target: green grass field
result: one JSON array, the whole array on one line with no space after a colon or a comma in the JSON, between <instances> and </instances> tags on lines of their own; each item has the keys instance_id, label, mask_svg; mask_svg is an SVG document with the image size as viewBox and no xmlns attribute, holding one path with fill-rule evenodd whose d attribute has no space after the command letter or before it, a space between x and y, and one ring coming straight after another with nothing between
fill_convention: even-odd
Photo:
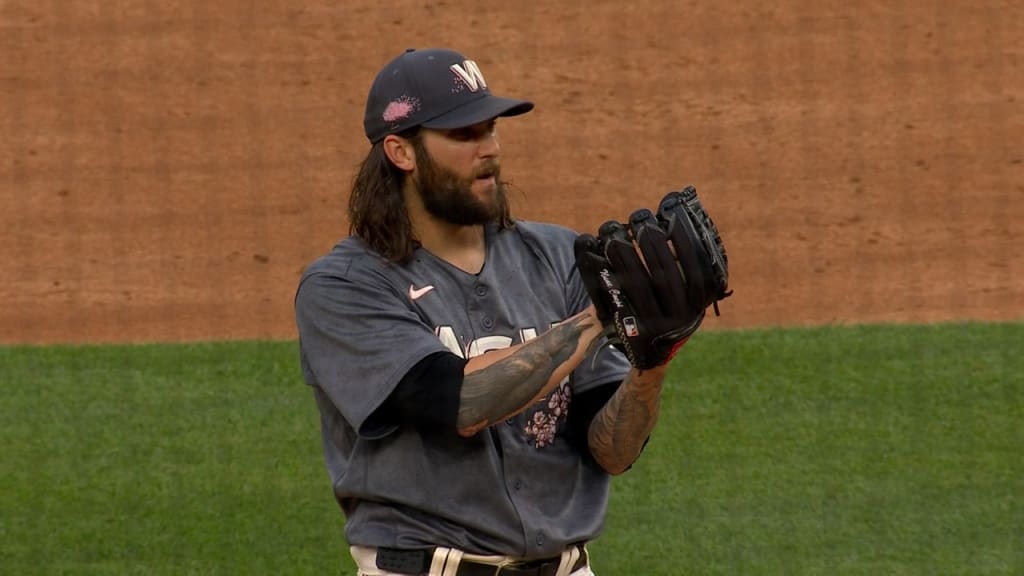
<instances>
[{"instance_id":1,"label":"green grass field","mask_svg":"<svg viewBox=\"0 0 1024 576\"><path fill-rule=\"evenodd\" d=\"M658 427L639 463L615 482L606 532L590 546L598 576L742 574L793 575L1024 574L1024 324L969 324L922 327L843 327L782 331L703 332L675 360ZM354 574L321 459L318 416L311 396L299 374L294 342L197 344L180 346L0 348L2 471L0 478L0 574Z\"/></svg>"}]
</instances>

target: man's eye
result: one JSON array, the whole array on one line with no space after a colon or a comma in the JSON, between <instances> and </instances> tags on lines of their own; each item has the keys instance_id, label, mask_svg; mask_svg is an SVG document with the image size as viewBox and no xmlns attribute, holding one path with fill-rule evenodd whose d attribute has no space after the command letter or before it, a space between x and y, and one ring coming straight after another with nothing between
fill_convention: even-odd
<instances>
[{"instance_id":1,"label":"man's eye","mask_svg":"<svg viewBox=\"0 0 1024 576\"><path fill-rule=\"evenodd\" d=\"M483 138L494 133L497 128L494 122L483 126L475 126L451 130L448 134L449 138L459 141L471 141Z\"/></svg>"}]
</instances>

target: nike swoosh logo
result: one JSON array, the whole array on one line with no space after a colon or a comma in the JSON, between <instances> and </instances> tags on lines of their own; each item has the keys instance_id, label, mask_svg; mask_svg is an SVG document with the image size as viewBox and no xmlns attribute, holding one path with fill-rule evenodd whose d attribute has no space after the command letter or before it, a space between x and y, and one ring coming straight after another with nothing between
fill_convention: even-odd
<instances>
[{"instance_id":1,"label":"nike swoosh logo","mask_svg":"<svg viewBox=\"0 0 1024 576\"><path fill-rule=\"evenodd\" d=\"M414 285L410 285L409 290L409 298L414 301L417 300L429 292L434 288L431 284L417 289Z\"/></svg>"}]
</instances>

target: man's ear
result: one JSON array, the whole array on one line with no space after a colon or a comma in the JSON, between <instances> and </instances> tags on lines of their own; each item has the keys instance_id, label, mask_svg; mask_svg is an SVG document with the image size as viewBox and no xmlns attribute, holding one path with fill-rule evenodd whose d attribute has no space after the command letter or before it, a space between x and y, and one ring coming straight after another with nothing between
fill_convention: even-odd
<instances>
[{"instance_id":1,"label":"man's ear","mask_svg":"<svg viewBox=\"0 0 1024 576\"><path fill-rule=\"evenodd\" d=\"M390 161L397 167L402 170L410 172L414 170L416 166L416 156L412 141L395 135L387 135L382 143L384 152Z\"/></svg>"}]
</instances>

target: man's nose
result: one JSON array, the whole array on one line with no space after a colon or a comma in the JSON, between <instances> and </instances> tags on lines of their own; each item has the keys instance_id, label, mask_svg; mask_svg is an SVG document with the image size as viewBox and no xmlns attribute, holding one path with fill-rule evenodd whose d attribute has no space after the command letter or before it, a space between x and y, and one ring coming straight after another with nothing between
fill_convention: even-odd
<instances>
[{"instance_id":1,"label":"man's nose","mask_svg":"<svg viewBox=\"0 0 1024 576\"><path fill-rule=\"evenodd\" d=\"M497 135L494 131L482 137L479 146L479 153L481 157L496 157L500 152L500 146L498 142Z\"/></svg>"}]
</instances>

